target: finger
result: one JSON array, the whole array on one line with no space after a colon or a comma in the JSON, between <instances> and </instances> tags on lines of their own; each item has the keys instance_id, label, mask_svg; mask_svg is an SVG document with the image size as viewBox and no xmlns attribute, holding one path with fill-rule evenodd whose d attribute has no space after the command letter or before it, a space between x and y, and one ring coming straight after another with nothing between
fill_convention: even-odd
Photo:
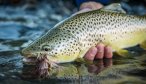
<instances>
[{"instance_id":1,"label":"finger","mask_svg":"<svg viewBox=\"0 0 146 84\"><path fill-rule=\"evenodd\" d=\"M97 52L97 48L95 47L91 47L93 48L90 48L88 52L85 54L84 58L88 60L92 60L90 61L94 60L95 56Z\"/></svg>"},{"instance_id":2,"label":"finger","mask_svg":"<svg viewBox=\"0 0 146 84\"><path fill-rule=\"evenodd\" d=\"M98 59L103 59L104 55L104 47L106 47L102 44L98 44L96 47L97 49L97 53L95 58Z\"/></svg>"},{"instance_id":3,"label":"finger","mask_svg":"<svg viewBox=\"0 0 146 84\"><path fill-rule=\"evenodd\" d=\"M112 58L113 54L112 52L112 48L108 46L106 46L104 52L105 52L104 55L105 58Z\"/></svg>"}]
</instances>

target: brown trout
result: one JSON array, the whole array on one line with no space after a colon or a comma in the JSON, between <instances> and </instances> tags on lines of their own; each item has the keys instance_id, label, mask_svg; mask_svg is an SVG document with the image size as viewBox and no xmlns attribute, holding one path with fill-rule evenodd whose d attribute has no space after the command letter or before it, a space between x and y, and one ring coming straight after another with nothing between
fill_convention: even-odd
<instances>
[{"instance_id":1,"label":"brown trout","mask_svg":"<svg viewBox=\"0 0 146 84\"><path fill-rule=\"evenodd\" d=\"M27 47L22 50L22 54L26 57L37 57L38 59L46 57L50 63L61 63L70 62L74 61L79 58L83 58L83 57L88 50L99 43L103 43L104 45L111 46L113 50L122 56L126 56L130 53L126 50L123 48L128 48L139 44L142 48L146 49L146 17L145 15L141 16L132 15L128 15L120 9L120 10L115 8L119 8L119 4L113 9L110 8L114 5L110 5L106 7L99 10L95 10L77 14L74 15L61 22L55 26L44 35L32 43Z\"/></svg>"}]
</instances>

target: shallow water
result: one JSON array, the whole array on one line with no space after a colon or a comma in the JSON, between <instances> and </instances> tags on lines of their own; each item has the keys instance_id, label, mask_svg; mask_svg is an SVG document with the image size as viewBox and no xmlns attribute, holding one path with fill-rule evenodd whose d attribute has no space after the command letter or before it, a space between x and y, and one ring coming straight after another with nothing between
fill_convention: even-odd
<instances>
[{"instance_id":1,"label":"shallow water","mask_svg":"<svg viewBox=\"0 0 146 84\"><path fill-rule=\"evenodd\" d=\"M66 6L62 1L58 1L58 4L53 4L57 2L53 1L47 1L50 3L46 3L44 0L44 2L40 2L35 4L30 4L28 3L24 5L18 6L1 6L0 9L0 84L33 84L54 84L58 83L65 84L71 83L72 84L77 83L104 84L108 83L115 84L146 84L145 79L146 81L146 52L138 47L136 47L129 50L132 50L130 51L135 53L135 56L134 56L130 58L123 58L117 57L113 59L99 60L95 61L95 63L93 64L75 63L62 64L60 65L64 67L62 71L54 71L55 75L44 79L37 79L31 78L30 73L32 66L23 66L22 60L23 58L19 53L22 48L25 47L31 42L40 36L50 28L58 22L62 20L67 17L73 13L70 9L71 8L66 8ZM130 12L128 13L131 14L136 13L131 10L126 9ZM124 1L123 6L124 6L128 7ZM71 5L73 9L74 10L78 10ZM145 13L145 11L143 11L139 14L141 14Z\"/></svg>"}]
</instances>

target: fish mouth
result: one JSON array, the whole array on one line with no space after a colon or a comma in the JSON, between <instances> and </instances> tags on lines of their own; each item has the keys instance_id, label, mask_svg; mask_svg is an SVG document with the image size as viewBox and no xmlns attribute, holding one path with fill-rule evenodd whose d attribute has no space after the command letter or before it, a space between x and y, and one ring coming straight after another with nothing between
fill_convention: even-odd
<instances>
[{"instance_id":1,"label":"fish mouth","mask_svg":"<svg viewBox=\"0 0 146 84\"><path fill-rule=\"evenodd\" d=\"M24 56L23 61L24 64L31 65L37 64L38 61L42 59L44 59L45 53L44 55L39 53L23 53L20 55Z\"/></svg>"},{"instance_id":2,"label":"fish mouth","mask_svg":"<svg viewBox=\"0 0 146 84\"><path fill-rule=\"evenodd\" d=\"M32 54L33 53L27 52L28 53L24 52L21 51L20 54L25 57L32 57L36 56Z\"/></svg>"},{"instance_id":3,"label":"fish mouth","mask_svg":"<svg viewBox=\"0 0 146 84\"><path fill-rule=\"evenodd\" d=\"M22 64L28 65L32 65L36 64L37 58L36 56L31 53L25 53L21 52L21 55L24 56L22 62L24 63Z\"/></svg>"},{"instance_id":4,"label":"fish mouth","mask_svg":"<svg viewBox=\"0 0 146 84\"><path fill-rule=\"evenodd\" d=\"M35 57L24 57L23 60L22 60L25 65L36 65L37 61L37 58Z\"/></svg>"}]
</instances>

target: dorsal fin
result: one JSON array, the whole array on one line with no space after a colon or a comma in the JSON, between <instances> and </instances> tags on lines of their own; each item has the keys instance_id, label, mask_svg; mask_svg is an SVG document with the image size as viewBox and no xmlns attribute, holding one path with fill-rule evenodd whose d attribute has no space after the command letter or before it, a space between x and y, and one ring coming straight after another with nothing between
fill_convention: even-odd
<instances>
[{"instance_id":1,"label":"dorsal fin","mask_svg":"<svg viewBox=\"0 0 146 84\"><path fill-rule=\"evenodd\" d=\"M113 12L126 13L124 9L122 8L120 3L115 3L108 5L102 8L101 9L101 10Z\"/></svg>"}]
</instances>

